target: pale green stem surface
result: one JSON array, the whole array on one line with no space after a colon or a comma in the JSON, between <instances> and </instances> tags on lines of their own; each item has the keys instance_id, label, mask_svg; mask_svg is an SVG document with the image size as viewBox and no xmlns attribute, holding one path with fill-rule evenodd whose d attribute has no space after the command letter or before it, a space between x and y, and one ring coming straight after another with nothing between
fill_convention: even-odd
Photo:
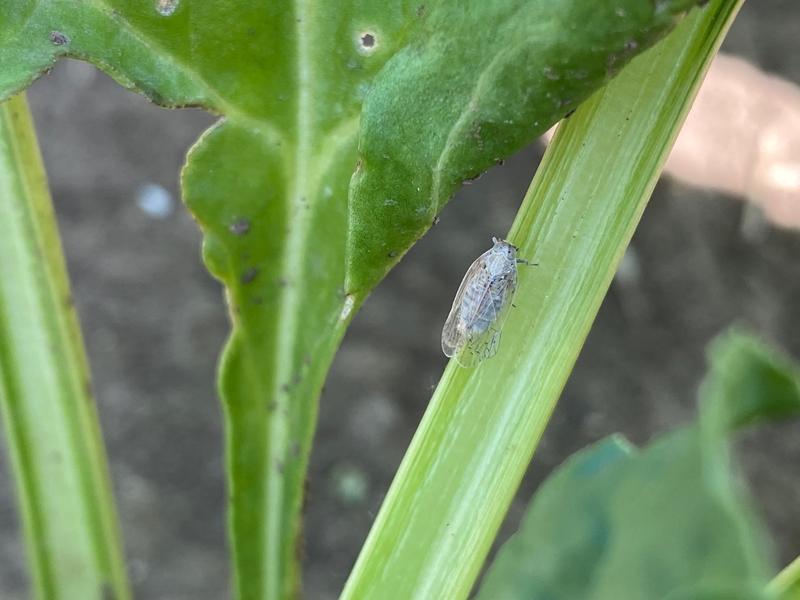
<instances>
[{"instance_id":1,"label":"pale green stem surface","mask_svg":"<svg viewBox=\"0 0 800 600\"><path fill-rule=\"evenodd\" d=\"M432 598L467 598L570 372L659 175L664 162L708 66L741 2L727 0L711 2L702 10L694 10L676 30L654 48L639 57L560 126L528 192L509 236L520 248L520 255L539 265L521 268L515 305L504 327L498 355L475 369L462 369L451 360L413 439L342 595L345 600Z\"/></svg>"},{"instance_id":2,"label":"pale green stem surface","mask_svg":"<svg viewBox=\"0 0 800 600\"><path fill-rule=\"evenodd\" d=\"M95 407L91 397L88 368L76 315L72 304L67 275L43 166L24 94L0 104L0 405L15 481L34 594L40 599L91 600L125 599L130 597L103 447Z\"/></svg>"},{"instance_id":3,"label":"pale green stem surface","mask_svg":"<svg viewBox=\"0 0 800 600\"><path fill-rule=\"evenodd\" d=\"M783 569L769 584L768 590L781 600L800 600L800 557L798 557Z\"/></svg>"}]
</instances>

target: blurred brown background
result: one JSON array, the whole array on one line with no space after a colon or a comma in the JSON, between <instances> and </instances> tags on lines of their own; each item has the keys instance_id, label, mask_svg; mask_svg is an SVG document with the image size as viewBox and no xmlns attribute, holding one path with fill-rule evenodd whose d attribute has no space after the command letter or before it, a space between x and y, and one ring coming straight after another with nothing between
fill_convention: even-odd
<instances>
[{"instance_id":1,"label":"blurred brown background","mask_svg":"<svg viewBox=\"0 0 800 600\"><path fill-rule=\"evenodd\" d=\"M196 110L166 111L123 89L87 64L64 60L32 86L29 95L49 176L91 364L135 595L140 599L213 600L229 598L220 410L214 390L215 361L228 329L221 291L200 263L200 234L179 201L178 174L185 151L213 118ZM501 534L512 532L538 482L574 450L618 430L638 444L693 417L696 385L704 371L703 350L708 340L733 321L741 321L800 358L800 232L775 230L741 202L663 180L658 186L620 273L611 289ZM445 363L439 347L439 332L465 267L498 236L506 233L542 153L536 144L462 190L434 227L374 293L355 320L334 363L322 400L319 427L311 468L305 524L304 585L307 599L336 599ZM740 448L758 505L776 539L776 568L800 553L800 422L747 434ZM800 54L796 51L800 4L792 0L763 0L746 4L724 47L765 69L800 84ZM0 599L29 598L7 455L3 449L0 460Z\"/></svg>"}]
</instances>

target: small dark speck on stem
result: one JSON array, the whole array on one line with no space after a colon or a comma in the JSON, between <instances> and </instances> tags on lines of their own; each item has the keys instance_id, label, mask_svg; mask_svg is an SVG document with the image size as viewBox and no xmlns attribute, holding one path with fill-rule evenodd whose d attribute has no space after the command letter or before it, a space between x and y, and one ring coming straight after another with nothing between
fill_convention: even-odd
<instances>
[{"instance_id":1,"label":"small dark speck on stem","mask_svg":"<svg viewBox=\"0 0 800 600\"><path fill-rule=\"evenodd\" d=\"M241 274L240 278L240 282L245 285L250 283L255 280L258 275L259 271L256 267L249 267Z\"/></svg>"},{"instance_id":2,"label":"small dark speck on stem","mask_svg":"<svg viewBox=\"0 0 800 600\"><path fill-rule=\"evenodd\" d=\"M116 600L118 597L112 586L107 582L102 582L100 590L100 594L101 600Z\"/></svg>"}]
</instances>

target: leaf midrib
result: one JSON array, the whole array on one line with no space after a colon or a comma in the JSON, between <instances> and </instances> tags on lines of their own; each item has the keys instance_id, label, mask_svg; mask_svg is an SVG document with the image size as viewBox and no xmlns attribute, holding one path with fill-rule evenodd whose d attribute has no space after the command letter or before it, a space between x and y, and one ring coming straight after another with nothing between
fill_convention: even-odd
<instances>
[{"instance_id":1,"label":"leaf midrib","mask_svg":"<svg viewBox=\"0 0 800 600\"><path fill-rule=\"evenodd\" d=\"M277 337L274 356L275 364L272 392L276 399L280 397L282 382L290 381L298 335L299 308L301 304L300 290L310 288L298 284L303 278L305 253L311 225L310 211L303 210L303 199L310 202L309 171L314 136L312 107L313 91L312 63L309 57L310 37L310 7L306 0L295 0L296 81L297 93L294 154L292 164L293 172L287 188L286 213L288 235L282 258L282 277L289 284L284 286L279 301L277 323ZM267 521L264 553L267 572L264 581L268 589L265 597L274 598L280 597L288 565L284 565L280 555L283 547L282 533L288 524L283 522L285 507L285 476L272 466L274 461L285 454L289 433L288 413L278 410L272 413L269 424L269 459L265 466L267 481L266 515Z\"/></svg>"}]
</instances>

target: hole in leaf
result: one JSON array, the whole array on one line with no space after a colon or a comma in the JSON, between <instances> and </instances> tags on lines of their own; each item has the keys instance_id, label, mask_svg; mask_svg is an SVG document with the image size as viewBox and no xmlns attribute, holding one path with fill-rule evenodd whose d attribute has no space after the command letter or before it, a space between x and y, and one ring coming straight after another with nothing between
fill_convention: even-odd
<instances>
[{"instance_id":1,"label":"hole in leaf","mask_svg":"<svg viewBox=\"0 0 800 600\"><path fill-rule=\"evenodd\" d=\"M362 54L372 54L379 47L377 35L374 31L366 30L357 34L357 41L358 51Z\"/></svg>"}]
</instances>

